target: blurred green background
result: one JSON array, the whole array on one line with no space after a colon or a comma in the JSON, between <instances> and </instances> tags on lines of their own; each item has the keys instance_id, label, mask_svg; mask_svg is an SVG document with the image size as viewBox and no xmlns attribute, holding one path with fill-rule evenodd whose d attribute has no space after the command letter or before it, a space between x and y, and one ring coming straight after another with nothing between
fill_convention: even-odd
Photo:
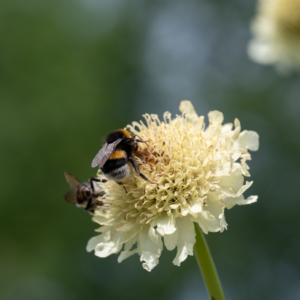
<instances>
[{"instance_id":1,"label":"blurred green background","mask_svg":"<svg viewBox=\"0 0 300 300\"><path fill-rule=\"evenodd\" d=\"M83 181L94 175L95 170L90 167L91 160L99 149L106 134L136 120L140 120L143 113L156 113L160 115L167 110L176 115L181 100L188 99L192 101L198 113L206 116L209 111L217 109L224 113L226 122L231 122L238 116L243 129L256 130L260 136L260 150L254 153L250 163L253 185L246 195L259 195L258 203L227 210L225 214L229 227L225 233L211 233L207 237L227 298L235 300L247 299L300 299L300 219L299 215L300 149L300 85L298 76L279 77L272 67L262 67L251 62L247 57L246 48L250 35L248 27L255 10L253 1L239 0L218 1L214 0L158 1L126 0L4 0L0 2L0 133L1 199L0 300L135 299L208 299L205 288L194 257L190 257L178 268L171 263L176 253L164 250L158 266L150 274L143 269L137 255L118 265L116 254L103 260L86 251L85 247L97 225L91 222L90 215L66 202L62 196L68 187L62 172L69 171Z\"/></svg>"}]
</instances>

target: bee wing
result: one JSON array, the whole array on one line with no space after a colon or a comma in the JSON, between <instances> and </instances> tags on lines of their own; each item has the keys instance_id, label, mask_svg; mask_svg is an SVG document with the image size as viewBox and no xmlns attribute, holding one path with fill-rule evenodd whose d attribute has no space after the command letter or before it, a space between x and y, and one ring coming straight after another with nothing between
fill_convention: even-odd
<instances>
[{"instance_id":1,"label":"bee wing","mask_svg":"<svg viewBox=\"0 0 300 300\"><path fill-rule=\"evenodd\" d=\"M74 189L70 189L72 190L67 191L64 195L65 200L69 202L70 203L77 204L77 200L76 193Z\"/></svg>"},{"instance_id":2,"label":"bee wing","mask_svg":"<svg viewBox=\"0 0 300 300\"><path fill-rule=\"evenodd\" d=\"M81 183L76 177L71 174L67 172L64 172L64 173L66 180L70 186L71 188L75 188L76 189Z\"/></svg>"},{"instance_id":3,"label":"bee wing","mask_svg":"<svg viewBox=\"0 0 300 300\"><path fill-rule=\"evenodd\" d=\"M94 167L99 166L100 169L105 163L113 152L116 147L122 140L121 138L119 139L118 139L112 143L108 144L107 143L102 147L93 160L91 166Z\"/></svg>"}]
</instances>

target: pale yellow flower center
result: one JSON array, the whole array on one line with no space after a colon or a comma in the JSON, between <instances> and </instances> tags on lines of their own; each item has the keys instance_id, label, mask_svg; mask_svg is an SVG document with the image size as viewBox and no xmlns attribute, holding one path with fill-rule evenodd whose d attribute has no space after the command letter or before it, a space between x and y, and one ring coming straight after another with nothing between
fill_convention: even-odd
<instances>
[{"instance_id":1,"label":"pale yellow flower center","mask_svg":"<svg viewBox=\"0 0 300 300\"><path fill-rule=\"evenodd\" d=\"M276 22L277 28L284 34L289 35L294 38L300 39L300 0L276 0L273 7L272 13L274 18Z\"/></svg>"}]
</instances>

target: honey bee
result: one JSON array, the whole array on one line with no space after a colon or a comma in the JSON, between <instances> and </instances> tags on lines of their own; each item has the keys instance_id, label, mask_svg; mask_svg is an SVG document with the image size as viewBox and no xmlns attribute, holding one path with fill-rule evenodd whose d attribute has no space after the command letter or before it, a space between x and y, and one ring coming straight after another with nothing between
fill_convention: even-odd
<instances>
[{"instance_id":1,"label":"honey bee","mask_svg":"<svg viewBox=\"0 0 300 300\"><path fill-rule=\"evenodd\" d=\"M131 174L130 168L128 162L130 162L137 174L142 178L147 181L152 182L145 176L141 173L135 160L134 161L134 157L138 148L138 143L147 143L141 139L136 139L136 137L131 135L128 131L121 129L113 132L106 136L105 140L106 142L97 154L93 160L91 166L94 167L98 166L109 180L113 180L118 183L121 184L125 182L130 178Z\"/></svg>"},{"instance_id":2,"label":"honey bee","mask_svg":"<svg viewBox=\"0 0 300 300\"><path fill-rule=\"evenodd\" d=\"M70 186L70 190L65 193L64 197L68 202L76 204L78 206L84 207L87 212L93 214L97 206L102 206L104 202L96 200L98 196L102 196L105 194L99 191L95 191L94 182L100 182L100 180L96 178L90 178L88 182L81 183L76 177L66 171L64 174L66 179L66 180Z\"/></svg>"}]
</instances>

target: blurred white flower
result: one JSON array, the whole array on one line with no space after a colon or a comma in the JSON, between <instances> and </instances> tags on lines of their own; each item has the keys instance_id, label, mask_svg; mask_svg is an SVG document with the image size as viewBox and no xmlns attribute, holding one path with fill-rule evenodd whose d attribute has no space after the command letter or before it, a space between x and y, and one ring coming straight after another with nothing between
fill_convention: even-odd
<instances>
[{"instance_id":1,"label":"blurred white flower","mask_svg":"<svg viewBox=\"0 0 300 300\"><path fill-rule=\"evenodd\" d=\"M253 40L249 42L248 50L249 56L255 61L262 64L274 64L281 73L287 73L293 70L300 70L300 0L259 0L258 5L258 14L253 20L251 28L254 36Z\"/></svg>"},{"instance_id":2,"label":"blurred white flower","mask_svg":"<svg viewBox=\"0 0 300 300\"><path fill-rule=\"evenodd\" d=\"M223 124L223 113L216 111L209 112L209 126L205 129L203 116L198 117L190 101L181 101L180 110L183 114L172 119L170 113L166 112L164 116L164 122L160 121L157 115L145 115L146 124L134 122L126 128L148 141L148 145L140 143L136 159L142 173L157 184L150 183L135 175L125 186L127 193L123 187L112 181L98 182L99 187L105 194L104 205L97 208L93 221L103 226L96 230L100 235L92 238L87 245L88 252L94 250L96 256L105 257L121 251L118 260L120 262L137 252L143 262L143 268L150 271L158 264L164 242L166 249L171 250L177 248L177 254L173 262L178 267L189 255L193 255L193 247L195 243L195 233L193 221L198 223L204 233L222 231L227 228L224 213L224 208L232 208L235 204L242 205L256 202L258 196L251 196L244 200L243 193L252 185L252 181L244 183L244 176L249 177L249 168L246 162L252 158L247 150L258 151L259 141L258 133L251 131L241 131L240 123L236 118L234 124ZM105 178L99 172L99 178Z\"/></svg>"}]
</instances>

